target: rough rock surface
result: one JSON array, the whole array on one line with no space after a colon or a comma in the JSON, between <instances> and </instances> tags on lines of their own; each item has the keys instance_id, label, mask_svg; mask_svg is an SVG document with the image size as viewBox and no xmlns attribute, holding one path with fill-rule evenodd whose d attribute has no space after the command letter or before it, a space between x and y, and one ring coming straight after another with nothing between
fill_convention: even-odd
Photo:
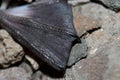
<instances>
[{"instance_id":1,"label":"rough rock surface","mask_svg":"<svg viewBox=\"0 0 120 80\"><path fill-rule=\"evenodd\" d=\"M101 28L101 22L98 21L98 19L91 18L91 15L90 17L86 16L81 13L81 9L80 6L74 6L76 7L72 7L73 14L74 20L73 19L74 26L76 30L78 36L80 37L86 33L88 31L99 28L100 26Z\"/></svg>"},{"instance_id":2,"label":"rough rock surface","mask_svg":"<svg viewBox=\"0 0 120 80\"><path fill-rule=\"evenodd\" d=\"M82 14L89 17L99 20L101 23L105 22L108 18L115 15L116 13L115 12L108 9L107 9L101 5L94 3L89 3L85 5L82 5L81 8L81 14Z\"/></svg>"},{"instance_id":3,"label":"rough rock surface","mask_svg":"<svg viewBox=\"0 0 120 80\"><path fill-rule=\"evenodd\" d=\"M18 68L21 68L25 70L27 74L32 75L33 73L33 71L30 65L25 61L23 61L19 66Z\"/></svg>"},{"instance_id":4,"label":"rough rock surface","mask_svg":"<svg viewBox=\"0 0 120 80\"><path fill-rule=\"evenodd\" d=\"M74 45L70 53L70 56L67 66L72 66L73 65L81 59L87 56L87 52L88 50L86 42L84 42L85 40L83 38L82 42Z\"/></svg>"},{"instance_id":5,"label":"rough rock surface","mask_svg":"<svg viewBox=\"0 0 120 80\"><path fill-rule=\"evenodd\" d=\"M76 30L77 34L80 38L80 40L81 42L73 46L72 50L71 51L69 60L67 66L71 66L81 59L87 56L88 48L86 42L85 38L84 40L85 34L87 34L88 31L99 28L101 25L98 20L88 17L84 16L85 15L80 14L80 7L78 6L76 7L74 7L72 8L73 12L74 22L74 26Z\"/></svg>"},{"instance_id":6,"label":"rough rock surface","mask_svg":"<svg viewBox=\"0 0 120 80\"><path fill-rule=\"evenodd\" d=\"M120 9L120 0L97 0L95 1L100 1L109 8L115 11L119 11Z\"/></svg>"},{"instance_id":7,"label":"rough rock surface","mask_svg":"<svg viewBox=\"0 0 120 80\"><path fill-rule=\"evenodd\" d=\"M40 71L36 71L32 76L32 80L42 80L42 76L43 76L41 72Z\"/></svg>"},{"instance_id":8,"label":"rough rock surface","mask_svg":"<svg viewBox=\"0 0 120 80\"><path fill-rule=\"evenodd\" d=\"M5 70L1 70L0 73L0 80L31 80L31 78L30 74L28 74L25 70L21 68L13 67L14 68L10 68Z\"/></svg>"},{"instance_id":9,"label":"rough rock surface","mask_svg":"<svg viewBox=\"0 0 120 80\"><path fill-rule=\"evenodd\" d=\"M10 66L15 63L19 61L21 61L22 58L24 54L22 47L12 39L10 35L4 30L0 30L0 66L5 68L6 67Z\"/></svg>"}]
</instances>

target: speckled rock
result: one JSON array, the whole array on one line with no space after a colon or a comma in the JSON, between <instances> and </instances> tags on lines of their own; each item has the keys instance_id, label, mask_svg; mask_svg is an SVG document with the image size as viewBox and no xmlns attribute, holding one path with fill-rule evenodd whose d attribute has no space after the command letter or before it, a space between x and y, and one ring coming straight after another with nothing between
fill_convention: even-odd
<instances>
[{"instance_id":1,"label":"speckled rock","mask_svg":"<svg viewBox=\"0 0 120 80\"><path fill-rule=\"evenodd\" d=\"M15 67L11 68L3 70L0 71L0 80L31 80L31 75L27 73L24 69Z\"/></svg>"},{"instance_id":2,"label":"speckled rock","mask_svg":"<svg viewBox=\"0 0 120 80\"><path fill-rule=\"evenodd\" d=\"M25 70L27 74L32 75L33 74L33 70L31 66L28 62L24 60L19 66L19 68L21 68Z\"/></svg>"},{"instance_id":3,"label":"speckled rock","mask_svg":"<svg viewBox=\"0 0 120 80\"><path fill-rule=\"evenodd\" d=\"M102 25L100 21L97 20L99 19L95 19L91 17L86 16L83 14L81 12L80 6L75 6L77 7L72 7L73 14L74 18L73 23L74 21L74 26L76 30L78 36L80 37L88 31L99 28L100 26L101 28L101 24Z\"/></svg>"},{"instance_id":4,"label":"speckled rock","mask_svg":"<svg viewBox=\"0 0 120 80\"><path fill-rule=\"evenodd\" d=\"M120 9L120 0L97 0L100 1L104 4L109 8L112 10L117 11L119 11Z\"/></svg>"},{"instance_id":5,"label":"speckled rock","mask_svg":"<svg viewBox=\"0 0 120 80\"><path fill-rule=\"evenodd\" d=\"M120 18L120 13L119 13L115 14L115 15L110 17L104 22L102 28L103 26L103 30L106 30L106 33L112 35L113 36L120 35L120 22L119 24ZM109 26L109 27L108 28L108 26Z\"/></svg>"},{"instance_id":6,"label":"speckled rock","mask_svg":"<svg viewBox=\"0 0 120 80\"><path fill-rule=\"evenodd\" d=\"M43 74L39 71L35 72L32 76L32 80L42 80L42 78Z\"/></svg>"},{"instance_id":7,"label":"speckled rock","mask_svg":"<svg viewBox=\"0 0 120 80\"><path fill-rule=\"evenodd\" d=\"M71 72L72 77L70 76L68 76L72 78L72 80L78 80L76 79L81 80L119 80L120 75L119 74L119 66L120 64L118 63L120 55L119 48L120 50L120 38L119 40L117 36L116 38L115 38L111 41L107 42L109 43L104 44L104 46L100 46L98 50L97 50L92 54L88 55L90 56L86 58L87 59L82 60L74 66L72 68L68 74L70 74L71 71L72 73ZM77 78L77 79L74 78L78 77Z\"/></svg>"},{"instance_id":8,"label":"speckled rock","mask_svg":"<svg viewBox=\"0 0 120 80\"><path fill-rule=\"evenodd\" d=\"M24 53L22 47L14 41L10 35L4 30L0 30L0 67L4 67L4 68L9 66L19 61L21 61L21 60L23 57Z\"/></svg>"},{"instance_id":9,"label":"speckled rock","mask_svg":"<svg viewBox=\"0 0 120 80\"><path fill-rule=\"evenodd\" d=\"M70 53L69 61L68 62L67 66L71 66L77 62L81 59L87 56L88 48L87 47L87 43L86 45L85 39L81 39L81 43L75 44L72 49Z\"/></svg>"},{"instance_id":10,"label":"speckled rock","mask_svg":"<svg viewBox=\"0 0 120 80\"><path fill-rule=\"evenodd\" d=\"M101 24L106 21L109 17L114 16L116 13L115 12L108 9L107 9L101 5L100 4L92 3L88 3L88 4L81 6L81 15L82 13L85 17L86 16L99 20L99 21Z\"/></svg>"},{"instance_id":11,"label":"speckled rock","mask_svg":"<svg viewBox=\"0 0 120 80\"><path fill-rule=\"evenodd\" d=\"M110 40L111 37L112 39L113 35L119 35L120 33L120 26L119 28L120 22L119 24L120 17L119 19L120 15L118 12L117 14L114 12L105 8L102 6L98 4L92 3L88 3L90 4L83 5L81 8L81 14L85 14L83 15L94 18L100 21L102 25L100 30L96 31L87 38L86 38L88 46L90 46L92 50L93 51L99 49L96 47L100 47L99 46L104 44ZM89 9L90 8L92 9Z\"/></svg>"},{"instance_id":12,"label":"speckled rock","mask_svg":"<svg viewBox=\"0 0 120 80\"><path fill-rule=\"evenodd\" d=\"M117 14L111 11L106 9L99 5L93 4L89 3L91 4L89 4L82 6L83 14L89 16L89 17L93 17L97 19L101 20L101 21L103 25L102 25L100 30L96 31L90 35L86 38L86 42L87 42L89 47L91 47L91 49L89 53L89 55L86 60L81 60L80 64L78 63L79 65L83 65L79 68L81 69L78 74L81 75L80 80L119 80L119 66L120 64L116 61L120 61L119 60L120 51L119 53L120 39L120 33L119 13ZM87 9L91 7L92 8L91 10ZM94 7L94 8L92 7L96 5L96 7ZM97 7L98 5L99 7L98 9ZM95 11L96 9L96 13ZM84 12L85 10L85 14ZM86 12L87 10L87 14ZM98 14L99 12L99 16ZM75 69L77 69L76 67ZM112 75L113 74L115 75Z\"/></svg>"},{"instance_id":13,"label":"speckled rock","mask_svg":"<svg viewBox=\"0 0 120 80\"><path fill-rule=\"evenodd\" d=\"M71 51L70 56L68 63L68 66L72 66L74 64L78 61L86 56L87 56L88 49L85 39L84 40L85 35L83 35L87 33L87 31L88 31L96 29L100 27L101 25L98 20L92 19L94 18L87 17L81 14L80 13L80 8L78 5L77 7L73 7L72 10L73 10L74 22L74 26L76 30L78 36L81 37L81 43L77 44L74 46L73 47Z\"/></svg>"}]
</instances>

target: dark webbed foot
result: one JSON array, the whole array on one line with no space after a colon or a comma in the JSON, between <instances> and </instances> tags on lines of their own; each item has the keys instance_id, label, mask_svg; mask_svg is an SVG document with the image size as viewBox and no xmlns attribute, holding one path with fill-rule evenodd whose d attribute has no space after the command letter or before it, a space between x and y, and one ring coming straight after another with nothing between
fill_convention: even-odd
<instances>
[{"instance_id":1,"label":"dark webbed foot","mask_svg":"<svg viewBox=\"0 0 120 80\"><path fill-rule=\"evenodd\" d=\"M73 26L73 22L72 15L71 7L65 2L67 1L54 2L54 1L50 3L51 2L42 2L42 3L38 1L39 2L32 3L34 4L26 5L21 7L5 10L7 11L0 11L0 20L2 24L2 28L6 29L15 39L34 53L33 55L36 55L45 62L47 63L54 68L58 70L64 70L66 67L69 57L70 51L72 46L72 42L77 38L76 36L76 32Z\"/></svg>"}]
</instances>

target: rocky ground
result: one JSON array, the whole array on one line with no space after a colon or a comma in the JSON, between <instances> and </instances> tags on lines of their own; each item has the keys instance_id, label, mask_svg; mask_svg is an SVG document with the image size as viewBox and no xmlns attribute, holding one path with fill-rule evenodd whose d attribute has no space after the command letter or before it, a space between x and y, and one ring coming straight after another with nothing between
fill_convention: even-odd
<instances>
[{"instance_id":1,"label":"rocky ground","mask_svg":"<svg viewBox=\"0 0 120 80\"><path fill-rule=\"evenodd\" d=\"M120 56L120 15L119 11L120 7L119 8L120 0L90 0L92 1L86 0L69 0L68 3L72 5L74 20L74 24L78 34L80 36L81 42L72 47L71 56L69 60L68 66L73 66L68 68L63 76L61 73L57 73L51 70L44 68L43 67L42 62L40 66L35 60L30 57L29 57L27 52L23 50L23 47L22 47L16 42L12 38L5 30L1 29L0 30L0 80L119 80L120 78L120 62L119 64ZM77 63L73 65L73 64L76 60Z\"/></svg>"}]
</instances>

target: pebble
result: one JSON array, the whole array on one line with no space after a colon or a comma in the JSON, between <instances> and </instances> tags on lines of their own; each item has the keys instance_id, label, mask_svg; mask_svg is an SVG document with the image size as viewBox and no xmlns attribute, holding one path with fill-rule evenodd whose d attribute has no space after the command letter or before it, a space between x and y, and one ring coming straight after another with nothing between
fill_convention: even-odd
<instances>
[{"instance_id":1,"label":"pebble","mask_svg":"<svg viewBox=\"0 0 120 80\"><path fill-rule=\"evenodd\" d=\"M34 59L27 55L25 57L29 62L32 66L33 69L35 70L39 69L39 65Z\"/></svg>"},{"instance_id":2,"label":"pebble","mask_svg":"<svg viewBox=\"0 0 120 80\"><path fill-rule=\"evenodd\" d=\"M0 71L0 80L31 80L31 75L30 75L22 68L14 67L12 68L11 68L3 70Z\"/></svg>"},{"instance_id":3,"label":"pebble","mask_svg":"<svg viewBox=\"0 0 120 80\"><path fill-rule=\"evenodd\" d=\"M90 0L68 0L68 3L72 5L73 6L77 6L75 5L86 3L90 2Z\"/></svg>"},{"instance_id":4,"label":"pebble","mask_svg":"<svg viewBox=\"0 0 120 80\"><path fill-rule=\"evenodd\" d=\"M74 21L74 26L77 32L77 34L80 38L81 36L82 35L86 33L86 32L91 30L96 29L100 27L101 27L102 23L101 25L101 22L97 21L99 20L91 17L85 16L85 15L81 13L81 10L79 6L77 6L72 8L73 12L74 19L73 23Z\"/></svg>"},{"instance_id":5,"label":"pebble","mask_svg":"<svg viewBox=\"0 0 120 80\"><path fill-rule=\"evenodd\" d=\"M120 11L120 0L97 0L100 1L110 9L116 11Z\"/></svg>"},{"instance_id":6,"label":"pebble","mask_svg":"<svg viewBox=\"0 0 120 80\"><path fill-rule=\"evenodd\" d=\"M0 30L0 67L4 68L7 67L8 67L16 63L17 62L21 61L24 55L24 52L22 47L12 39L12 37L4 30Z\"/></svg>"}]
</instances>

